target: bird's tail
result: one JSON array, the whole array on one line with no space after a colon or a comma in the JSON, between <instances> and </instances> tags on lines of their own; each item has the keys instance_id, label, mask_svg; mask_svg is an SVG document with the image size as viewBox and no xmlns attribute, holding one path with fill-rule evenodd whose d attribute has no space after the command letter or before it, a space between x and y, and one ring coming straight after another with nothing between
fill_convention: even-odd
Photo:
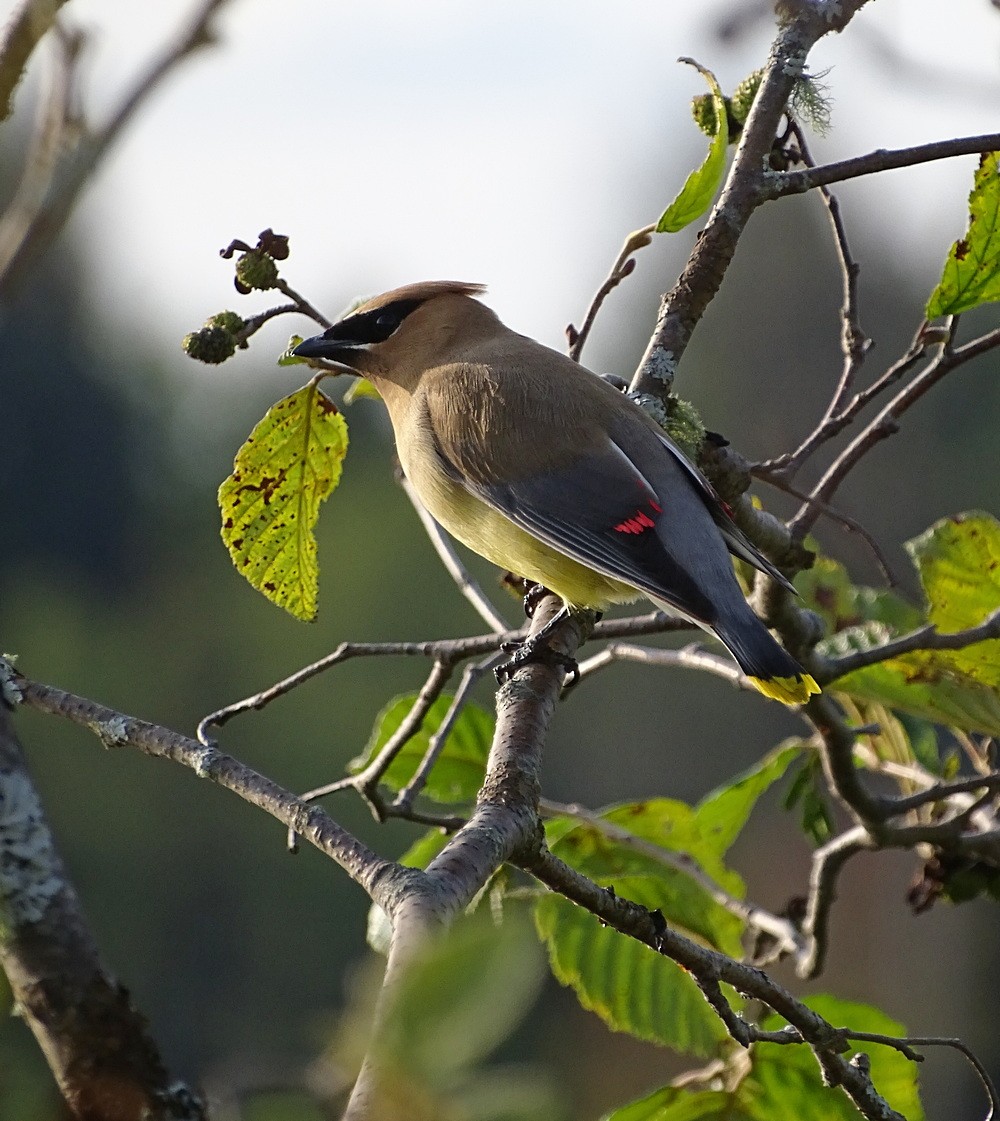
<instances>
[{"instance_id":1,"label":"bird's tail","mask_svg":"<svg viewBox=\"0 0 1000 1121\"><path fill-rule=\"evenodd\" d=\"M731 653L742 670L759 691L768 697L788 705L804 704L811 695L820 693L820 689L812 676L805 672L795 659L777 642L757 616L748 608L745 616L741 613L735 624L721 622L712 629Z\"/></svg>"}]
</instances>

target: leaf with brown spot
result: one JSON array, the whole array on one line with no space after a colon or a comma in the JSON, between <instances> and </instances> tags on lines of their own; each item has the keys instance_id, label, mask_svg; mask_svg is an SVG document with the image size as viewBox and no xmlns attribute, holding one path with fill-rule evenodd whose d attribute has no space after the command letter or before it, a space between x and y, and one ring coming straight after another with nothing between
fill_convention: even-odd
<instances>
[{"instance_id":1,"label":"leaf with brown spot","mask_svg":"<svg viewBox=\"0 0 1000 1121\"><path fill-rule=\"evenodd\" d=\"M975 175L973 188L969 198L969 225L965 235L954 243L946 260L940 282L930 296L925 312L926 318L958 314L986 303L1000 301L1000 177L999 152L984 154Z\"/></svg>"},{"instance_id":2,"label":"leaf with brown spot","mask_svg":"<svg viewBox=\"0 0 1000 1121\"><path fill-rule=\"evenodd\" d=\"M233 474L220 486L218 498L223 517L221 534L234 563L253 586L297 618L311 621L317 610L318 568L313 530L321 504L338 484L348 441L346 422L335 406L312 382L272 407L237 453Z\"/></svg>"}]
</instances>

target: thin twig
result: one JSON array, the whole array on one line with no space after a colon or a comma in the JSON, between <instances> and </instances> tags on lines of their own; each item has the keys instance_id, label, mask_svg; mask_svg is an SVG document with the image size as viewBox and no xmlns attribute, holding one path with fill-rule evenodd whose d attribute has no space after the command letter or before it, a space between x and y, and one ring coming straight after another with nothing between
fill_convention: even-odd
<instances>
[{"instance_id":1,"label":"thin twig","mask_svg":"<svg viewBox=\"0 0 1000 1121\"><path fill-rule=\"evenodd\" d=\"M420 642L342 643L330 653L259 692L223 707L205 716L199 723L197 733L199 740L209 746L213 745L207 731L213 727L221 727L237 715L260 710L312 678L349 660L360 657L423 657L457 664L464 660L497 651L506 643L523 637L523 632L510 630L502 633ZM603 621L594 627L593 636L598 638L656 634L691 627L687 623L672 619L662 612L653 613Z\"/></svg>"},{"instance_id":2,"label":"thin twig","mask_svg":"<svg viewBox=\"0 0 1000 1121\"><path fill-rule=\"evenodd\" d=\"M935 625L929 624L883 644L866 650L855 651L833 658L818 658L814 675L821 684L828 684L849 673L912 652L923 650L961 650L980 642L1000 638L1000 607L991 613L982 623L958 632L940 633Z\"/></svg>"},{"instance_id":3,"label":"thin twig","mask_svg":"<svg viewBox=\"0 0 1000 1121\"><path fill-rule=\"evenodd\" d=\"M794 452L755 465L754 474L769 481L772 475L781 478L796 471L805 457L823 443L829 441L847 427L865 407L902 378L924 357L928 344L925 334L926 323L922 322L907 352L891 366L867 388L859 392L834 415L827 415Z\"/></svg>"},{"instance_id":4,"label":"thin twig","mask_svg":"<svg viewBox=\"0 0 1000 1121\"><path fill-rule=\"evenodd\" d=\"M1000 132L946 140L895 150L878 149L868 154L803 170L786 172L770 176L763 188L766 197L773 199L793 194L803 193L817 187L862 176L959 156L979 154L1000 150Z\"/></svg>"},{"instance_id":5,"label":"thin twig","mask_svg":"<svg viewBox=\"0 0 1000 1121\"><path fill-rule=\"evenodd\" d=\"M292 301L298 311L312 319L326 329L332 326L331 321L326 317L298 292L291 288L285 280L279 277L273 286Z\"/></svg>"},{"instance_id":6,"label":"thin twig","mask_svg":"<svg viewBox=\"0 0 1000 1121\"><path fill-rule=\"evenodd\" d=\"M935 359L911 381L898 392L835 460L811 492L811 498L828 501L839 485L862 457L878 443L898 430L898 419L947 374L969 361L986 353L1000 345L1000 327L955 350L944 344ZM812 504L802 506L789 524L790 531L800 540L811 528L819 514L818 509Z\"/></svg>"},{"instance_id":7,"label":"thin twig","mask_svg":"<svg viewBox=\"0 0 1000 1121\"><path fill-rule=\"evenodd\" d=\"M871 851L876 845L866 827L859 824L818 848L813 855L806 912L801 930L807 941L807 952L797 959L797 974L805 979L815 977L823 970L828 944L829 917L836 894L836 883L840 873L850 858L862 851Z\"/></svg>"},{"instance_id":8,"label":"thin twig","mask_svg":"<svg viewBox=\"0 0 1000 1121\"><path fill-rule=\"evenodd\" d=\"M782 476L789 480L831 431L830 423L844 408L848 395L872 343L860 325L857 289L860 267L851 252L838 198L826 187L821 185L820 192L832 229L843 285L841 345L843 360L842 372L824 416L814 431L793 454L781 458ZM789 127L797 142L801 160L808 167L815 166L803 131L795 120L791 120Z\"/></svg>"},{"instance_id":9,"label":"thin twig","mask_svg":"<svg viewBox=\"0 0 1000 1121\"><path fill-rule=\"evenodd\" d=\"M754 692L754 687L734 663L725 657L707 652L695 643L677 650L655 648L628 643L614 642L579 665L580 680L616 662L625 661L660 667L677 667L703 670L723 678L739 688Z\"/></svg>"},{"instance_id":10,"label":"thin twig","mask_svg":"<svg viewBox=\"0 0 1000 1121\"><path fill-rule=\"evenodd\" d=\"M367 800L376 820L382 820L378 808L369 795L378 785L388 768L402 749L420 730L431 707L442 693L453 671L453 664L445 661L436 661L409 711L372 760L353 777L353 785Z\"/></svg>"},{"instance_id":11,"label":"thin twig","mask_svg":"<svg viewBox=\"0 0 1000 1121\"><path fill-rule=\"evenodd\" d=\"M874 536L856 519L835 508L830 504L814 498L785 480L783 472L773 471L759 471L755 466L750 472L766 483L802 501L818 505L823 515L841 525L849 532L857 534L870 549L878 567L889 586L896 589L901 582L896 575L886 554ZM768 462L773 465L778 460L773 460Z\"/></svg>"},{"instance_id":12,"label":"thin twig","mask_svg":"<svg viewBox=\"0 0 1000 1121\"><path fill-rule=\"evenodd\" d=\"M566 329L569 342L569 356L575 361L579 362L584 347L600 309L608 295L629 275L634 271L635 263L634 254L652 242L656 225L649 225L629 234L620 253L605 280L593 298L587 311L581 328L577 331L572 325Z\"/></svg>"},{"instance_id":13,"label":"thin twig","mask_svg":"<svg viewBox=\"0 0 1000 1121\"><path fill-rule=\"evenodd\" d=\"M474 686L483 675L490 672L506 654L502 652L490 656L482 661L465 666L458 688L455 691L449 709L438 728L430 738L427 750L413 776L392 802L391 809L401 815L407 815L412 809L414 800L422 791L437 760Z\"/></svg>"}]
</instances>

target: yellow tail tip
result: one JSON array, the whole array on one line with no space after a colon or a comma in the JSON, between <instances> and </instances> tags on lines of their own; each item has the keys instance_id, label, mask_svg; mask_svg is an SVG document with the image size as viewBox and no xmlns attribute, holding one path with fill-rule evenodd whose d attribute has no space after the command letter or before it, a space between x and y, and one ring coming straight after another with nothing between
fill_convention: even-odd
<instances>
[{"instance_id":1,"label":"yellow tail tip","mask_svg":"<svg viewBox=\"0 0 1000 1121\"><path fill-rule=\"evenodd\" d=\"M812 676L807 673L790 677L777 677L766 679L755 677L748 678L760 692L771 699L779 701L787 705L795 705L805 703L811 695L821 693L820 689Z\"/></svg>"}]
</instances>

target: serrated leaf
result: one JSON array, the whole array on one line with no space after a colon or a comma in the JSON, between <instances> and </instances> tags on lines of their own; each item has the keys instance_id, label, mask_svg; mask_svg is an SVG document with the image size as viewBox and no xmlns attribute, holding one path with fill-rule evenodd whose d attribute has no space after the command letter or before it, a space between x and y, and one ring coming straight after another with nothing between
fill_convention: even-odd
<instances>
[{"instance_id":1,"label":"serrated leaf","mask_svg":"<svg viewBox=\"0 0 1000 1121\"><path fill-rule=\"evenodd\" d=\"M233 474L222 483L217 496L222 514L222 537L238 571L266 597L299 619L312 620L317 612L318 568L313 530L321 504L338 484L348 443L346 423L335 406L313 382L273 405L236 454Z\"/></svg>"},{"instance_id":2,"label":"serrated leaf","mask_svg":"<svg viewBox=\"0 0 1000 1121\"><path fill-rule=\"evenodd\" d=\"M695 809L696 820L705 838L716 847L719 855L724 855L739 834L760 796L784 775L789 766L802 750L801 744L797 742L780 746L769 753L755 765L734 778L730 783L709 793Z\"/></svg>"},{"instance_id":3,"label":"serrated leaf","mask_svg":"<svg viewBox=\"0 0 1000 1121\"><path fill-rule=\"evenodd\" d=\"M628 877L648 878L648 885L656 884L655 896L646 904L662 912L669 923L701 941L731 955L740 956L743 922L715 900L696 878L685 870L686 865L706 873L712 882L737 899L746 894L742 878L725 866L713 842L706 839L690 805L670 799L652 799L641 802L619 805L600 814L611 826L625 831L631 840L610 836L597 825L581 821L550 846L555 855L597 883L625 894L620 885ZM672 863L658 855L664 849L664 856L675 855Z\"/></svg>"},{"instance_id":4,"label":"serrated leaf","mask_svg":"<svg viewBox=\"0 0 1000 1121\"><path fill-rule=\"evenodd\" d=\"M981 157L969 199L969 225L965 235L953 244L945 263L941 280L930 296L924 313L929 320L944 315L954 315L1000 299L1000 169L997 164L1000 153L992 152Z\"/></svg>"},{"instance_id":5,"label":"serrated leaf","mask_svg":"<svg viewBox=\"0 0 1000 1121\"><path fill-rule=\"evenodd\" d=\"M663 213L656 226L656 232L677 232L704 214L712 202L722 181L726 163L726 152L729 140L728 119L724 98L715 76L709 71L690 59L682 59L697 69L710 85L717 127L704 162L688 176L680 192Z\"/></svg>"},{"instance_id":6,"label":"serrated leaf","mask_svg":"<svg viewBox=\"0 0 1000 1121\"><path fill-rule=\"evenodd\" d=\"M702 1056L713 1054L725 1035L725 1029L689 975L669 959L613 929L602 926L595 916L553 893L538 901L535 912L538 933L548 948L552 971L560 982L573 988L582 1006L594 1012L612 1029ZM651 877L623 877L619 882L622 895L648 906L656 898L658 886Z\"/></svg>"},{"instance_id":7,"label":"serrated leaf","mask_svg":"<svg viewBox=\"0 0 1000 1121\"><path fill-rule=\"evenodd\" d=\"M734 1100L734 1095L723 1091L704 1091L692 1092L679 1087L666 1086L605 1116L601 1121L710 1121L715 1118L720 1118L724 1121L749 1121L749 1114L742 1111Z\"/></svg>"},{"instance_id":8,"label":"serrated leaf","mask_svg":"<svg viewBox=\"0 0 1000 1121\"><path fill-rule=\"evenodd\" d=\"M484 709L470 702L465 705L455 722L431 773L423 792L429 798L446 804L473 801L482 783L494 729L494 717ZM411 779L454 700L450 694L442 694L431 706L421 726L395 758L381 780L393 790L401 790ZM351 771L356 773L364 768L386 743L409 713L417 699L416 693L395 697L377 717L373 733L363 753L349 763Z\"/></svg>"}]
</instances>

